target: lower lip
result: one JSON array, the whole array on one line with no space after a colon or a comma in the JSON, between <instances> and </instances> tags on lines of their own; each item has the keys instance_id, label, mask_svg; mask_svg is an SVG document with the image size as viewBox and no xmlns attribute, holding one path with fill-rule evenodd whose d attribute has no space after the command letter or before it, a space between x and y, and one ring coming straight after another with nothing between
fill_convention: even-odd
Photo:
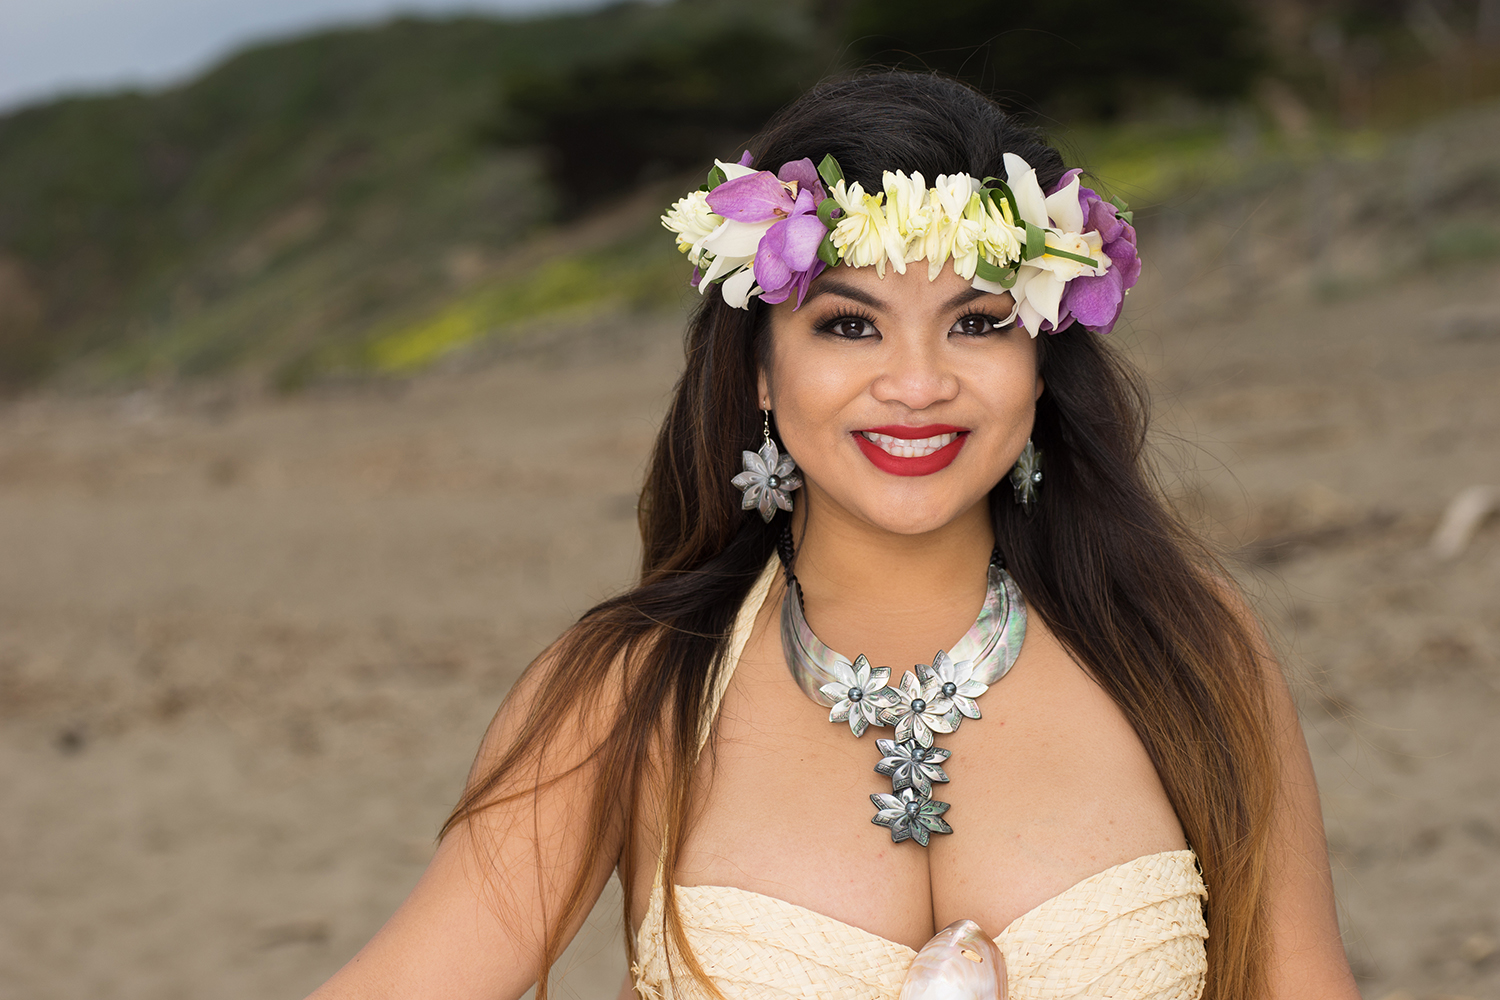
<instances>
[{"instance_id":1,"label":"lower lip","mask_svg":"<svg viewBox=\"0 0 1500 1000\"><path fill-rule=\"evenodd\" d=\"M923 476L935 473L947 467L955 459L967 438L968 432L960 433L953 442L926 456L911 458L895 456L887 452L857 431L853 436L857 444L869 461L882 471L899 476Z\"/></svg>"}]
</instances>

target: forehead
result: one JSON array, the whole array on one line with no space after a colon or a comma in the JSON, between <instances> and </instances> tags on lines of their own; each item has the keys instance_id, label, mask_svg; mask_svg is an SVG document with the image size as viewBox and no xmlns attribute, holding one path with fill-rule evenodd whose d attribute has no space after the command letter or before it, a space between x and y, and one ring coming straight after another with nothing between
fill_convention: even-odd
<instances>
[{"instance_id":1,"label":"forehead","mask_svg":"<svg viewBox=\"0 0 1500 1000\"><path fill-rule=\"evenodd\" d=\"M925 259L906 264L904 275L888 265L882 277L875 266L857 267L842 265L825 269L812 284L801 310L806 310L823 300L853 301L872 309L893 314L943 313L971 305L977 305L987 308L1009 308L1011 297L1008 293L996 295L976 289L966 280L954 272L951 263L946 263L936 276L929 280L929 268Z\"/></svg>"}]
</instances>

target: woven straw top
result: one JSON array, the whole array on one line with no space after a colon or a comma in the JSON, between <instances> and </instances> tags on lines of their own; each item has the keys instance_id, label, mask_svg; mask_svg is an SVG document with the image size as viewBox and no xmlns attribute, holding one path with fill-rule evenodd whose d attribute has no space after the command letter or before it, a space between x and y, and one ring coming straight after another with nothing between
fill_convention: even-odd
<instances>
[{"instance_id":1,"label":"woven straw top","mask_svg":"<svg viewBox=\"0 0 1500 1000\"><path fill-rule=\"evenodd\" d=\"M1145 856L1092 875L1016 919L995 939L1008 967L1008 1000L1050 1000L1067 997L1108 997L1119 1000L1199 1000L1205 983L1207 930L1201 906L1207 892L1190 849ZM911 948L786 901L731 886L676 886L675 895L685 934L695 957L726 1000L895 1000L915 952ZM690 974L664 930L664 873L660 862L647 911L637 935L637 963L632 967L637 993L647 1000L707 1000L711 996ZM722 674L700 733L700 748L776 571L774 558L741 608Z\"/></svg>"}]
</instances>

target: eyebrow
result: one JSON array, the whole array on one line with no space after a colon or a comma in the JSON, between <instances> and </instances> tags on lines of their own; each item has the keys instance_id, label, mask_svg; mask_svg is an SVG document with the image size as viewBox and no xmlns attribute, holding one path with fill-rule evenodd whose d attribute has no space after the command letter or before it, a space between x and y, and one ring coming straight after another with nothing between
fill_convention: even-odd
<instances>
[{"instance_id":1,"label":"eyebrow","mask_svg":"<svg viewBox=\"0 0 1500 1000\"><path fill-rule=\"evenodd\" d=\"M953 297L944 305L944 311L956 308L974 300L975 299L991 293L985 291L971 286Z\"/></svg>"},{"instance_id":2,"label":"eyebrow","mask_svg":"<svg viewBox=\"0 0 1500 1000\"><path fill-rule=\"evenodd\" d=\"M832 294L847 298L874 309L884 310L888 308L885 302L858 287L831 277L826 277L807 295L803 305L824 294ZM992 293L970 286L948 300L942 308L945 311L957 308L978 298Z\"/></svg>"},{"instance_id":3,"label":"eyebrow","mask_svg":"<svg viewBox=\"0 0 1500 1000\"><path fill-rule=\"evenodd\" d=\"M824 294L835 294L875 309L886 309L886 303L855 286L834 278L824 278L817 287L811 290L804 300L803 305Z\"/></svg>"}]
</instances>

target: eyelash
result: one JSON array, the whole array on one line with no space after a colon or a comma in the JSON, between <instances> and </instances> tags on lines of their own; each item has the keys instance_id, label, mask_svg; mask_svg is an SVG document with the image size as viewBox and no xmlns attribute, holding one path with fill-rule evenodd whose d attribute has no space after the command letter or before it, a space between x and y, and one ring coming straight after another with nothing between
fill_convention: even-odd
<instances>
[{"instance_id":1,"label":"eyelash","mask_svg":"<svg viewBox=\"0 0 1500 1000\"><path fill-rule=\"evenodd\" d=\"M870 313L860 310L844 310L816 324L815 329L818 333L828 335L845 340L854 340L867 339L862 337L847 337L835 331L840 324L850 320L859 321L873 328L876 324L875 317Z\"/></svg>"},{"instance_id":2,"label":"eyelash","mask_svg":"<svg viewBox=\"0 0 1500 1000\"><path fill-rule=\"evenodd\" d=\"M874 316L861 310L845 310L816 324L815 328L816 332L846 340L855 340L868 339L864 337L848 337L835 331L841 323L852 320L874 327L876 323ZM980 312L971 312L958 317L951 326L956 326L968 319L980 319L985 321L991 328L980 334L971 334L967 336L985 336L1010 330L1015 327L1015 320L1002 324L997 316Z\"/></svg>"},{"instance_id":3,"label":"eyelash","mask_svg":"<svg viewBox=\"0 0 1500 1000\"><path fill-rule=\"evenodd\" d=\"M991 329L975 336L984 336L994 333L1001 333L1015 328L1015 319L1007 323L1003 323L998 317L987 313L974 312L966 314L958 318L952 325L956 326L966 320L971 319L981 319L987 322Z\"/></svg>"}]
</instances>

